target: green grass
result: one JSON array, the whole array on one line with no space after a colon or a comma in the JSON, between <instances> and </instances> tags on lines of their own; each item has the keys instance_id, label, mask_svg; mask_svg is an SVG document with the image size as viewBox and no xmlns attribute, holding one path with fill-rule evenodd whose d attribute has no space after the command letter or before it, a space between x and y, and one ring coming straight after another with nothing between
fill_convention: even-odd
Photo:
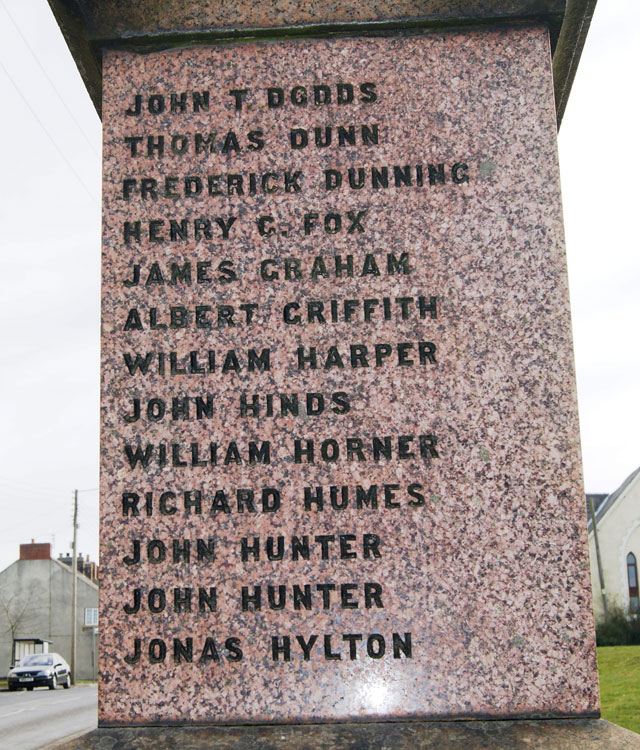
<instances>
[{"instance_id":1,"label":"green grass","mask_svg":"<svg viewBox=\"0 0 640 750\"><path fill-rule=\"evenodd\" d=\"M597 648L599 678L600 684L602 718L630 730L640 733L640 646L616 646Z\"/></svg>"}]
</instances>

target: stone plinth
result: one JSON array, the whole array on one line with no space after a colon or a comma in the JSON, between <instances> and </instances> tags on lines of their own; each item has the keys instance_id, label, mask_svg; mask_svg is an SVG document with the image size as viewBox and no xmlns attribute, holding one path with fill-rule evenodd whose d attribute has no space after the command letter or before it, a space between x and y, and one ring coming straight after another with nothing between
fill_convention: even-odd
<instances>
[{"instance_id":1,"label":"stone plinth","mask_svg":"<svg viewBox=\"0 0 640 750\"><path fill-rule=\"evenodd\" d=\"M100 729L69 742L54 744L45 750L147 750L154 748L161 750L284 750L396 750L535 750L639 750L640 736L605 721L589 720L556 720L548 721L414 723L353 725L311 725L302 727L184 728Z\"/></svg>"},{"instance_id":2,"label":"stone plinth","mask_svg":"<svg viewBox=\"0 0 640 750\"><path fill-rule=\"evenodd\" d=\"M498 29L202 46L146 54L117 50L104 54L103 396L100 655L100 725L288 723L327 721L597 716L599 708L557 160L549 36L545 25Z\"/></svg>"},{"instance_id":3,"label":"stone plinth","mask_svg":"<svg viewBox=\"0 0 640 750\"><path fill-rule=\"evenodd\" d=\"M352 0L336 3L277 0L267 3L240 1L225 3L202 0L187 3L174 0L139 0L134 3L123 0L72 0L48 0L53 12L61 28L97 110L101 111L102 83L102 52L105 47L157 49L190 43L204 43L222 39L262 36L384 32L393 29L454 27L536 22L548 25L553 53L554 79L558 124L561 120L597 0L419 0L382 0L364 3Z\"/></svg>"},{"instance_id":4,"label":"stone plinth","mask_svg":"<svg viewBox=\"0 0 640 750\"><path fill-rule=\"evenodd\" d=\"M81 0L76 3L92 40L108 40L130 38L139 39L153 35L176 35L180 34L265 29L289 29L354 24L401 22L406 26L412 22L437 22L443 25L463 22L543 20L561 23L567 4L566 0L452 0L379 0L362 4L356 0L344 0L340 3L300 2L293 0L278 0L270 3L258 4L243 0L227 3L212 2L208 0L186 3L176 0L139 0L135 4L122 0L113 0L97 4L88 0Z\"/></svg>"}]
</instances>

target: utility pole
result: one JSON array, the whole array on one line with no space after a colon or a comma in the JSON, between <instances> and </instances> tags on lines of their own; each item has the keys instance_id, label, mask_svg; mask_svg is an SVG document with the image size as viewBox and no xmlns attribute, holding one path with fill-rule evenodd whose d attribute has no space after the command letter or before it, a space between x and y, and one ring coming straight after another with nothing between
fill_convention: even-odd
<instances>
[{"instance_id":1,"label":"utility pole","mask_svg":"<svg viewBox=\"0 0 640 750\"><path fill-rule=\"evenodd\" d=\"M603 606L604 617L607 618L607 613L606 592L599 545L598 534L593 498L589 496L589 507L592 523L592 528L594 536L597 564L601 589L601 594Z\"/></svg>"},{"instance_id":2,"label":"utility pole","mask_svg":"<svg viewBox=\"0 0 640 750\"><path fill-rule=\"evenodd\" d=\"M71 674L71 682L75 685L76 677L76 651L77 629L77 528L78 506L78 490L76 489L74 493L73 530L72 553L72 591L71 614L71 658L70 662Z\"/></svg>"}]
</instances>

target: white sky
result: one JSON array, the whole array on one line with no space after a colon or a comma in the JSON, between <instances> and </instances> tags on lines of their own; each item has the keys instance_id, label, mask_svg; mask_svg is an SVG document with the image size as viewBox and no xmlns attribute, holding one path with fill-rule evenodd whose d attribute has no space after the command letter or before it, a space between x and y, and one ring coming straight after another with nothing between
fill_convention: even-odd
<instances>
[{"instance_id":1,"label":"white sky","mask_svg":"<svg viewBox=\"0 0 640 750\"><path fill-rule=\"evenodd\" d=\"M0 571L16 559L20 542L51 541L56 554L70 550L73 489L80 488L79 551L98 558L98 427L100 195L100 122L45 0L0 0L0 316L0 493L2 513L0 527ZM636 0L600 0L561 130L560 149L586 488L592 492L613 491L640 462L640 245L636 220L640 214L639 159L634 145L638 137L637 81L640 73L640 3Z\"/></svg>"}]
</instances>

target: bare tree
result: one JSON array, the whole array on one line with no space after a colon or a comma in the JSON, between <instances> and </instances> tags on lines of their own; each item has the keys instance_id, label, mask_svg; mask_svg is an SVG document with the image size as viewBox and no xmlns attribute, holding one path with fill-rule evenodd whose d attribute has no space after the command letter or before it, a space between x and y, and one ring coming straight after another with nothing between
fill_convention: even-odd
<instances>
[{"instance_id":1,"label":"bare tree","mask_svg":"<svg viewBox=\"0 0 640 750\"><path fill-rule=\"evenodd\" d=\"M20 589L7 583L0 586L0 633L10 635L12 647L16 637L22 635L27 637L31 636L38 637L35 633L29 631L29 629L35 627L38 619L38 614L43 610L43 588L39 582L32 580L25 589Z\"/></svg>"}]
</instances>

